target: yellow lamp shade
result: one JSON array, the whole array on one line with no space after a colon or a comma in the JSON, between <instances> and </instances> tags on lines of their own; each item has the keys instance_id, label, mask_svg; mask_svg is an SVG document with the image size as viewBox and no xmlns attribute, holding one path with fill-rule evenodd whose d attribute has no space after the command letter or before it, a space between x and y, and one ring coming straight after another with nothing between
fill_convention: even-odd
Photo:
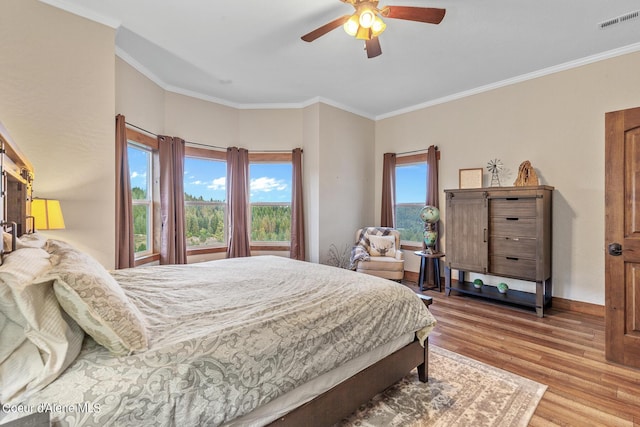
<instances>
[{"instance_id":1,"label":"yellow lamp shade","mask_svg":"<svg viewBox=\"0 0 640 427\"><path fill-rule=\"evenodd\" d=\"M31 214L34 218L35 228L37 230L64 229L65 226L59 200L49 199L41 199L37 198L32 200L31 207Z\"/></svg>"}]
</instances>

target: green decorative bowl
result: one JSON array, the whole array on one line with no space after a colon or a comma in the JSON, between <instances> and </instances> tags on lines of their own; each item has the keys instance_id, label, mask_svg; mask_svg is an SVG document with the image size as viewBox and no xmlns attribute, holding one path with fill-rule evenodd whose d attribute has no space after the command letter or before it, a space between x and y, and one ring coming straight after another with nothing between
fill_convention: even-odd
<instances>
[{"instance_id":1,"label":"green decorative bowl","mask_svg":"<svg viewBox=\"0 0 640 427\"><path fill-rule=\"evenodd\" d=\"M475 279L473 282L473 284L474 288L478 289L482 288L483 284L483 281L480 279Z\"/></svg>"},{"instance_id":2,"label":"green decorative bowl","mask_svg":"<svg viewBox=\"0 0 640 427\"><path fill-rule=\"evenodd\" d=\"M507 284L503 282L502 282L497 285L497 287L498 291L503 294L505 294L509 288Z\"/></svg>"}]
</instances>

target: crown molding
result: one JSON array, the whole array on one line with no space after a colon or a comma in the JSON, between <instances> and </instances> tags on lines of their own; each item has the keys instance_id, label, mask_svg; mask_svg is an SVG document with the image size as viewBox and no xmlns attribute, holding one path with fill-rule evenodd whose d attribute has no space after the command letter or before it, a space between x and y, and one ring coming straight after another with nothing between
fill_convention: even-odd
<instances>
[{"instance_id":1,"label":"crown molding","mask_svg":"<svg viewBox=\"0 0 640 427\"><path fill-rule=\"evenodd\" d=\"M304 108L315 103L321 102L334 107L374 121L386 119L471 96L567 70L623 55L640 51L640 42L597 54L500 81L418 104L379 115L373 115L333 100L321 97L313 97L299 103L256 103L248 104L238 103L188 90L168 84L116 45L115 49L116 55L165 90L171 92L211 102L238 109L289 109ZM40 2L116 29L121 26L121 22L104 16L77 5L69 3L64 0L39 0Z\"/></svg>"},{"instance_id":2,"label":"crown molding","mask_svg":"<svg viewBox=\"0 0 640 427\"><path fill-rule=\"evenodd\" d=\"M69 3L63 0L39 0L40 2L48 5L68 12L79 16L115 29L121 26L121 22L115 19L110 18L103 15L77 5Z\"/></svg>"},{"instance_id":3,"label":"crown molding","mask_svg":"<svg viewBox=\"0 0 640 427\"><path fill-rule=\"evenodd\" d=\"M242 110L251 109L301 109L317 103L323 103L356 115L375 121L386 119L457 100L526 81L587 65L604 60L640 51L640 42L587 57L543 69L472 89L393 111L376 116L324 97L313 97L298 103L258 103L246 104L238 103L169 85L121 49L116 46L116 55L154 82L164 90Z\"/></svg>"},{"instance_id":4,"label":"crown molding","mask_svg":"<svg viewBox=\"0 0 640 427\"><path fill-rule=\"evenodd\" d=\"M380 120L408 113L471 96L504 87L560 72L565 71L619 56L640 51L640 43L636 43L616 49L550 67L497 82L429 101L402 109L397 110L381 115L376 116L374 120Z\"/></svg>"}]
</instances>

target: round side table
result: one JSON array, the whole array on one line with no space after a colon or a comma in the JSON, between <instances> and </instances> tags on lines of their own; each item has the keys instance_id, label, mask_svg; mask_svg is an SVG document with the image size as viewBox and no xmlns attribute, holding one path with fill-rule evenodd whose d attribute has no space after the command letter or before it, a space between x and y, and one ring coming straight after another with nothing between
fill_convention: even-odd
<instances>
[{"instance_id":1,"label":"round side table","mask_svg":"<svg viewBox=\"0 0 640 427\"><path fill-rule=\"evenodd\" d=\"M441 293L440 267L439 263L441 258L446 255L443 253L436 253L430 254L420 251L414 251L414 254L421 257L419 279L419 288L421 292L424 290L432 290L437 289ZM434 286L430 287L424 288L425 280L428 276L428 261L431 261L434 275Z\"/></svg>"}]
</instances>

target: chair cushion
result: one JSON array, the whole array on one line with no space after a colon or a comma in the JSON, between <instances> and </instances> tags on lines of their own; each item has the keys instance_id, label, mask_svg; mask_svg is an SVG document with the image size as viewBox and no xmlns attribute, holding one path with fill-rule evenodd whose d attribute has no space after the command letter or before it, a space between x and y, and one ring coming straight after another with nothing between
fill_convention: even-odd
<instances>
[{"instance_id":1,"label":"chair cushion","mask_svg":"<svg viewBox=\"0 0 640 427\"><path fill-rule=\"evenodd\" d=\"M360 261L358 264L357 270L362 272L375 270L380 271L398 271L402 272L404 269L404 260L397 260L396 258L384 257L379 257L371 256L369 261Z\"/></svg>"}]
</instances>

